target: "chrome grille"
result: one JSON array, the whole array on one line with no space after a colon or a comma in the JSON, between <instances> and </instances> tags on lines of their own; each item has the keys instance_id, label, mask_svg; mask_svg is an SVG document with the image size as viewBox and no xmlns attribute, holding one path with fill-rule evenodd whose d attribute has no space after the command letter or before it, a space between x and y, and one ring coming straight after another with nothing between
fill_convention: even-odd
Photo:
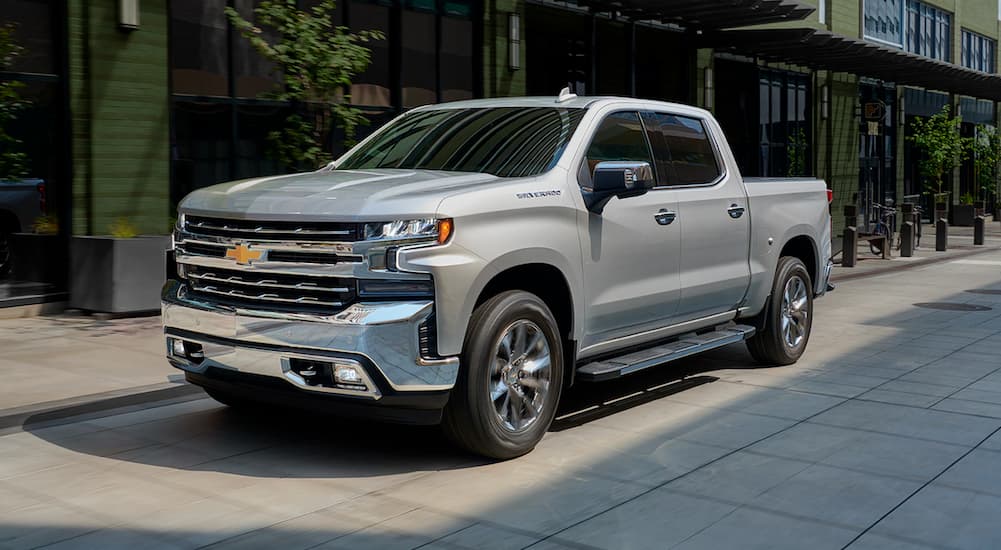
<instances>
[{"instance_id":1,"label":"chrome grille","mask_svg":"<svg viewBox=\"0 0 1001 550\"><path fill-rule=\"evenodd\" d=\"M360 240L361 225L356 223L334 222L304 222L270 221L214 218L195 216L186 216L183 230L189 234L228 238L235 240L274 241L291 241L354 242Z\"/></svg>"},{"instance_id":2,"label":"chrome grille","mask_svg":"<svg viewBox=\"0 0 1001 550\"><path fill-rule=\"evenodd\" d=\"M282 275L233 269L219 269L188 265L182 270L192 292L212 301L269 309L287 309L297 311L311 310L329 313L339 310L353 302L356 296L356 288L354 279L295 275Z\"/></svg>"}]
</instances>

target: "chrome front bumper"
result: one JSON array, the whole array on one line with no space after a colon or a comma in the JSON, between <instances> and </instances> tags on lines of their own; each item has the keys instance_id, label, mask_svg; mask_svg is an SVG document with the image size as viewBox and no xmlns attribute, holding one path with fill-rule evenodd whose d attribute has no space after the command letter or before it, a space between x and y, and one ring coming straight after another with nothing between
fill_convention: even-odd
<instances>
[{"instance_id":1,"label":"chrome front bumper","mask_svg":"<svg viewBox=\"0 0 1001 550\"><path fill-rule=\"evenodd\" d=\"M455 383L459 366L458 357L429 360L421 358L418 340L418 326L432 314L433 301L417 301L378 303L358 303L337 314L326 317L245 310L202 301L187 295L186 287L175 280L168 280L161 294L162 316L165 335L201 344L204 357L196 363L177 356L168 349L168 358L174 366L186 371L200 374L212 367L282 379L308 392L344 394L377 400L387 393L449 390ZM308 385L288 367L292 359L327 361L344 361L361 365L365 373L367 391L314 386Z\"/></svg>"}]
</instances>

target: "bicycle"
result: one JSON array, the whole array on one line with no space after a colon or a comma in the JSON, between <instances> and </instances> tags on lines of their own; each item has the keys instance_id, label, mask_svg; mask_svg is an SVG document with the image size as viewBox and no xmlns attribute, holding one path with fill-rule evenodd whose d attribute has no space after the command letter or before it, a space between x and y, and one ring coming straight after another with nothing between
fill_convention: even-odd
<instances>
[{"instance_id":1,"label":"bicycle","mask_svg":"<svg viewBox=\"0 0 1001 550\"><path fill-rule=\"evenodd\" d=\"M872 235L881 235L885 237L884 241L869 240L870 252L881 257L883 253L883 244L885 241L886 246L893 246L896 221L896 209L876 203L871 203L871 207L877 211L877 219L872 231Z\"/></svg>"}]
</instances>

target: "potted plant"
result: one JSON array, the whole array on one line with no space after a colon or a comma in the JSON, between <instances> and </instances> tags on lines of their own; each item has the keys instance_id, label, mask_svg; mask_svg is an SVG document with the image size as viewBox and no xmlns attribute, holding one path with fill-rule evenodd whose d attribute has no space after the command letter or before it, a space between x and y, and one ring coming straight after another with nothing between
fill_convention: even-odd
<instances>
[{"instance_id":1,"label":"potted plant","mask_svg":"<svg viewBox=\"0 0 1001 550\"><path fill-rule=\"evenodd\" d=\"M945 105L939 113L927 118L915 117L911 123L912 135L907 137L915 146L920 154L919 169L925 181L926 191L933 195L937 220L946 217L947 213L949 193L944 190L945 176L959 166L968 147L960 134L961 117L951 117L951 106Z\"/></svg>"},{"instance_id":2,"label":"potted plant","mask_svg":"<svg viewBox=\"0 0 1001 550\"><path fill-rule=\"evenodd\" d=\"M974 137L968 142L969 152L974 161L975 181L977 188L977 195L974 205L978 208L977 215L984 215L984 205L989 195L996 201L1000 201L998 181L999 172L998 168L1001 161L1001 134L995 127L986 125L978 125ZM999 207L995 207L995 219L1001 219L998 215Z\"/></svg>"},{"instance_id":3,"label":"potted plant","mask_svg":"<svg viewBox=\"0 0 1001 550\"><path fill-rule=\"evenodd\" d=\"M109 236L75 236L70 241L70 269L71 273L69 306L76 309L117 314L132 314L156 311L160 308L159 293L165 279L164 256L169 244L169 235L140 235L137 229L128 219L120 218L109 226Z\"/></svg>"},{"instance_id":4,"label":"potted plant","mask_svg":"<svg viewBox=\"0 0 1001 550\"><path fill-rule=\"evenodd\" d=\"M61 248L58 218L50 215L42 215L35 219L29 232L13 233L9 238L11 266L11 275L13 280L53 284L61 288L65 286L68 264L66 255L58 252Z\"/></svg>"},{"instance_id":5,"label":"potted plant","mask_svg":"<svg viewBox=\"0 0 1001 550\"><path fill-rule=\"evenodd\" d=\"M976 213L973 194L967 193L960 196L958 205L954 206L953 213L952 224L956 226L968 227L973 225L974 219Z\"/></svg>"}]
</instances>

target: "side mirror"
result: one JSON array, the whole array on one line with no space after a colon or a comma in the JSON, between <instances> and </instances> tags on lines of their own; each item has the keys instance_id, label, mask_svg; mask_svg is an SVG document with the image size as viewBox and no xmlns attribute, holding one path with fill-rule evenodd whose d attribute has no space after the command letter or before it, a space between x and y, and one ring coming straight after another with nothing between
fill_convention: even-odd
<instances>
[{"instance_id":1,"label":"side mirror","mask_svg":"<svg viewBox=\"0 0 1001 550\"><path fill-rule=\"evenodd\" d=\"M592 177L592 189L583 189L583 197L588 210L600 215L605 205L613 197L626 198L644 194L655 185L652 167L648 162L638 161L615 162L611 161L605 161L597 164Z\"/></svg>"}]
</instances>

